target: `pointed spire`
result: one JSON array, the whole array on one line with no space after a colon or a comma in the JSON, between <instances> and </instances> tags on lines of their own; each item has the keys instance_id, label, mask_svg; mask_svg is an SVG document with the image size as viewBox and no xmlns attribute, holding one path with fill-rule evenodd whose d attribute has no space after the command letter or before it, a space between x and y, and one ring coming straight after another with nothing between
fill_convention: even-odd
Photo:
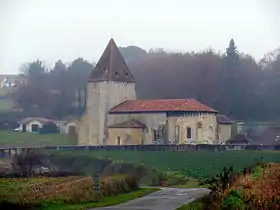
<instances>
[{"instance_id":1,"label":"pointed spire","mask_svg":"<svg viewBox=\"0 0 280 210\"><path fill-rule=\"evenodd\" d=\"M113 39L111 38L101 57L100 58L92 72L89 79L90 82L105 81L126 82L135 82L135 80L118 48Z\"/></svg>"}]
</instances>

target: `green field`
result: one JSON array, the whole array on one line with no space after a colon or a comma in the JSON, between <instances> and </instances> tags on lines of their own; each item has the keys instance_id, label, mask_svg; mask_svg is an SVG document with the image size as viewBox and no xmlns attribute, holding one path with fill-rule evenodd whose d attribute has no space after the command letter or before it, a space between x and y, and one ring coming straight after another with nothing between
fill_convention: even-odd
<instances>
[{"instance_id":1,"label":"green field","mask_svg":"<svg viewBox=\"0 0 280 210\"><path fill-rule=\"evenodd\" d=\"M195 200L178 208L175 210L202 210L203 208L203 198L201 198L196 200Z\"/></svg>"},{"instance_id":2,"label":"green field","mask_svg":"<svg viewBox=\"0 0 280 210\"><path fill-rule=\"evenodd\" d=\"M130 151L91 151L87 152L83 151L59 151L73 157L81 155L85 155L89 157L94 157L109 158L113 160L121 160L135 164L141 164L148 165L161 171L176 171L188 177L199 179L203 179L212 177L222 170L224 166L228 167L233 165L235 171L239 171L246 167L255 163L257 158L263 157L265 162L280 162L280 153L271 151L242 151L236 151L214 152L164 152Z\"/></svg>"},{"instance_id":3,"label":"green field","mask_svg":"<svg viewBox=\"0 0 280 210\"><path fill-rule=\"evenodd\" d=\"M25 146L41 146L68 145L75 145L77 141L73 138L72 138L65 134L44 134L40 135L40 134L29 133L25 133L6 131L0 131L0 147Z\"/></svg>"},{"instance_id":4,"label":"green field","mask_svg":"<svg viewBox=\"0 0 280 210\"><path fill-rule=\"evenodd\" d=\"M0 88L0 96L6 96L10 91L11 93L11 90L7 88Z\"/></svg>"},{"instance_id":5,"label":"green field","mask_svg":"<svg viewBox=\"0 0 280 210\"><path fill-rule=\"evenodd\" d=\"M6 97L4 98L0 98L0 112L7 112L12 111L12 109L14 105L13 101L11 100L13 99L6 98L7 94L12 91L6 88L0 88L0 97Z\"/></svg>"},{"instance_id":6,"label":"green field","mask_svg":"<svg viewBox=\"0 0 280 210\"><path fill-rule=\"evenodd\" d=\"M12 100L8 99L0 99L0 112L6 112L11 111L14 105Z\"/></svg>"}]
</instances>

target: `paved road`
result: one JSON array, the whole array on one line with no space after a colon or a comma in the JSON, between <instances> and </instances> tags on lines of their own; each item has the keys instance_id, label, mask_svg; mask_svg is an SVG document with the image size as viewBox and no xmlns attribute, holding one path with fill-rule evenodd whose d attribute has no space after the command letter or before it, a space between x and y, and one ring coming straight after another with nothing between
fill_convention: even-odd
<instances>
[{"instance_id":1,"label":"paved road","mask_svg":"<svg viewBox=\"0 0 280 210\"><path fill-rule=\"evenodd\" d=\"M188 189L166 188L162 188L162 190L160 191L155 192L146 196L121 204L114 206L108 207L96 208L93 210L174 210L180 206L192 201L209 193L210 191L207 189L200 188Z\"/></svg>"}]
</instances>

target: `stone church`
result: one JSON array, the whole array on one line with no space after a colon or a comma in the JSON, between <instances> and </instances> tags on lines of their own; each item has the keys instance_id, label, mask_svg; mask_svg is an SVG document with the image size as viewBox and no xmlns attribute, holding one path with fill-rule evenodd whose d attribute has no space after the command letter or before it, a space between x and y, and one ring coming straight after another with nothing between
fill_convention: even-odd
<instances>
[{"instance_id":1,"label":"stone church","mask_svg":"<svg viewBox=\"0 0 280 210\"><path fill-rule=\"evenodd\" d=\"M137 100L137 96L135 84L135 78L129 69L113 39L111 39L98 62L90 75L87 86L87 102L86 109L77 126L79 145L126 145L149 144L173 144L204 143L211 144L216 143L220 140L219 136L217 116L218 112L212 108L205 105L194 99L169 99L147 100ZM228 136L223 138L230 138Z\"/></svg>"}]
</instances>

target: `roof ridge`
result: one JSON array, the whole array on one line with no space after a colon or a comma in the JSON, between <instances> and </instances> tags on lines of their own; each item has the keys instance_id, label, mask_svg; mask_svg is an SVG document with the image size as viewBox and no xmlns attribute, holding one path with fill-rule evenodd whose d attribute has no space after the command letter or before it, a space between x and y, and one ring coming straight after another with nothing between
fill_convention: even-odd
<instances>
[{"instance_id":1,"label":"roof ridge","mask_svg":"<svg viewBox=\"0 0 280 210\"><path fill-rule=\"evenodd\" d=\"M155 111L157 112L178 111L204 112L208 112L219 113L216 110L206 105L195 99L152 99L150 100L128 100L121 103L112 108L109 112L113 113L120 112L144 112L146 111L151 112Z\"/></svg>"},{"instance_id":2,"label":"roof ridge","mask_svg":"<svg viewBox=\"0 0 280 210\"><path fill-rule=\"evenodd\" d=\"M91 74L88 81L91 82L105 81L126 82L130 82L134 83L135 79L129 68L126 63L114 40L110 38L110 40L102 54Z\"/></svg>"}]
</instances>

